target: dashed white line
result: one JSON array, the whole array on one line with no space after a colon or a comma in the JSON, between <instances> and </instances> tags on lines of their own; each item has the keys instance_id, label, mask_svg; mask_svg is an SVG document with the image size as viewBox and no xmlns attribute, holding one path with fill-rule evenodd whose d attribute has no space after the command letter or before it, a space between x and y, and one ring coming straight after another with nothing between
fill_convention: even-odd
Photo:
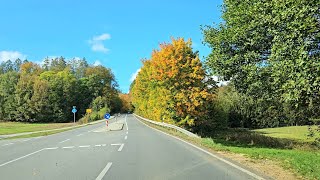
<instances>
[{"instance_id":1,"label":"dashed white line","mask_svg":"<svg viewBox=\"0 0 320 180\"><path fill-rule=\"evenodd\" d=\"M127 117L127 116L126 114L125 119L125 121L127 132L128 130Z\"/></svg>"},{"instance_id":2,"label":"dashed white line","mask_svg":"<svg viewBox=\"0 0 320 180\"><path fill-rule=\"evenodd\" d=\"M125 133L128 134L128 131Z\"/></svg>"},{"instance_id":3,"label":"dashed white line","mask_svg":"<svg viewBox=\"0 0 320 180\"><path fill-rule=\"evenodd\" d=\"M87 148L91 146L89 145L81 145L83 146L79 146L79 148Z\"/></svg>"},{"instance_id":4,"label":"dashed white line","mask_svg":"<svg viewBox=\"0 0 320 180\"><path fill-rule=\"evenodd\" d=\"M49 148L44 148L47 150L54 150L60 148L58 147L53 147Z\"/></svg>"},{"instance_id":5,"label":"dashed white line","mask_svg":"<svg viewBox=\"0 0 320 180\"><path fill-rule=\"evenodd\" d=\"M1 146L7 146L15 144L13 143L8 143Z\"/></svg>"},{"instance_id":6,"label":"dashed white line","mask_svg":"<svg viewBox=\"0 0 320 180\"><path fill-rule=\"evenodd\" d=\"M24 140L20 141L22 142L26 142L32 140L30 139L26 139Z\"/></svg>"},{"instance_id":7,"label":"dashed white line","mask_svg":"<svg viewBox=\"0 0 320 180\"><path fill-rule=\"evenodd\" d=\"M11 163L19 160L27 157L42 151L45 149L41 149L41 150L36 151L28 154L26 155L12 160L4 163L0 165L0 167L4 166Z\"/></svg>"},{"instance_id":8,"label":"dashed white line","mask_svg":"<svg viewBox=\"0 0 320 180\"><path fill-rule=\"evenodd\" d=\"M109 162L101 172L96 179L97 180L102 180L105 175L110 168L112 164L112 162Z\"/></svg>"},{"instance_id":9,"label":"dashed white line","mask_svg":"<svg viewBox=\"0 0 320 180\"><path fill-rule=\"evenodd\" d=\"M115 146L119 145L119 146L123 144L112 144L110 145Z\"/></svg>"},{"instance_id":10,"label":"dashed white line","mask_svg":"<svg viewBox=\"0 0 320 180\"><path fill-rule=\"evenodd\" d=\"M102 145L99 144L94 146L99 147Z\"/></svg>"},{"instance_id":11,"label":"dashed white line","mask_svg":"<svg viewBox=\"0 0 320 180\"><path fill-rule=\"evenodd\" d=\"M63 143L70 140L71 139L67 139L65 140L58 143Z\"/></svg>"},{"instance_id":12,"label":"dashed white line","mask_svg":"<svg viewBox=\"0 0 320 180\"><path fill-rule=\"evenodd\" d=\"M84 134L79 134L76 136L82 136Z\"/></svg>"},{"instance_id":13,"label":"dashed white line","mask_svg":"<svg viewBox=\"0 0 320 180\"><path fill-rule=\"evenodd\" d=\"M102 146L106 146L106 144L101 144Z\"/></svg>"},{"instance_id":14,"label":"dashed white line","mask_svg":"<svg viewBox=\"0 0 320 180\"><path fill-rule=\"evenodd\" d=\"M73 146L68 146L64 147L61 148L65 149L70 149L75 147Z\"/></svg>"},{"instance_id":15,"label":"dashed white line","mask_svg":"<svg viewBox=\"0 0 320 180\"><path fill-rule=\"evenodd\" d=\"M125 139L126 141L127 137L126 135L124 139Z\"/></svg>"}]
</instances>

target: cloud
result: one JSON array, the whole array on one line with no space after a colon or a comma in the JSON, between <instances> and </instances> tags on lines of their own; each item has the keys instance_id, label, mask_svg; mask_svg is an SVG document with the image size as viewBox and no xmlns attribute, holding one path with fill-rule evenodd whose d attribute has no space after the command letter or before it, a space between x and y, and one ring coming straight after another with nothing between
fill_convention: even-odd
<instances>
[{"instance_id":1,"label":"cloud","mask_svg":"<svg viewBox=\"0 0 320 180\"><path fill-rule=\"evenodd\" d=\"M137 71L131 75L130 82L133 82L136 78L141 69L140 67L138 70L137 68Z\"/></svg>"},{"instance_id":2,"label":"cloud","mask_svg":"<svg viewBox=\"0 0 320 180\"><path fill-rule=\"evenodd\" d=\"M91 39L88 41L91 46L91 49L96 52L101 52L106 53L110 51L109 49L104 46L103 42L107 40L110 40L111 39L111 35L106 33L102 34L98 36L95 36Z\"/></svg>"},{"instance_id":3,"label":"cloud","mask_svg":"<svg viewBox=\"0 0 320 180\"><path fill-rule=\"evenodd\" d=\"M19 58L19 59L23 60L26 59L27 55L25 55L17 51L0 51L0 62L4 62L9 60L14 61Z\"/></svg>"},{"instance_id":4,"label":"cloud","mask_svg":"<svg viewBox=\"0 0 320 180\"><path fill-rule=\"evenodd\" d=\"M98 60L96 60L93 65L94 66L98 66L103 64Z\"/></svg>"}]
</instances>

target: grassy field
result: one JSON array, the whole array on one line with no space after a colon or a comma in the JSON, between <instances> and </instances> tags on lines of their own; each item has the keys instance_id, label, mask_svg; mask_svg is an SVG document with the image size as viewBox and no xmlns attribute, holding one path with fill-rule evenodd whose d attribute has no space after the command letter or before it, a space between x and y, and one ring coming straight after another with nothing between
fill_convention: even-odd
<instances>
[{"instance_id":1,"label":"grassy field","mask_svg":"<svg viewBox=\"0 0 320 180\"><path fill-rule=\"evenodd\" d=\"M0 135L13 134L26 132L30 132L55 129L61 128L74 126L74 123L30 123L12 122L0 122Z\"/></svg>"},{"instance_id":2,"label":"grassy field","mask_svg":"<svg viewBox=\"0 0 320 180\"><path fill-rule=\"evenodd\" d=\"M259 132L240 130L216 131L211 134L211 137L199 138L191 138L173 129L161 127L153 124L144 122L148 125L166 132L193 143L199 146L207 148L209 150L227 152L242 154L253 160L271 160L283 167L284 169L288 169L301 179L320 179L320 153L319 149L310 147L308 140L304 136L305 132L304 127L292 128L300 132L300 136L296 131L289 132L287 127L282 129L280 128L275 129L256 130ZM261 132L268 132L261 134ZM282 134L287 134L283 136Z\"/></svg>"},{"instance_id":3,"label":"grassy field","mask_svg":"<svg viewBox=\"0 0 320 180\"><path fill-rule=\"evenodd\" d=\"M308 131L308 126L290 126L290 127L272 128L261 129L255 130L253 131L261 133L267 136L278 138L284 138L301 141L304 142L310 142L314 140L314 138L309 138L307 137ZM316 126L312 126L313 129L316 129Z\"/></svg>"}]
</instances>

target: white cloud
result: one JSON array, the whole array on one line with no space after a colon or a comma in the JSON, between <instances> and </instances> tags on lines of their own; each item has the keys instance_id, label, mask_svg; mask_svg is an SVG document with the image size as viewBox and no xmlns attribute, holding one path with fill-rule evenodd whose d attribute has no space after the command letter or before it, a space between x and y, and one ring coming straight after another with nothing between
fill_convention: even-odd
<instances>
[{"instance_id":1,"label":"white cloud","mask_svg":"<svg viewBox=\"0 0 320 180\"><path fill-rule=\"evenodd\" d=\"M111 35L106 33L102 34L98 36L95 36L91 39L88 41L91 46L91 49L96 52L101 52L106 53L110 50L104 46L103 41L109 40L111 39Z\"/></svg>"},{"instance_id":2,"label":"white cloud","mask_svg":"<svg viewBox=\"0 0 320 180\"><path fill-rule=\"evenodd\" d=\"M14 61L19 58L22 60L26 59L27 56L17 51L0 51L0 62L4 62L9 60Z\"/></svg>"},{"instance_id":3,"label":"white cloud","mask_svg":"<svg viewBox=\"0 0 320 180\"><path fill-rule=\"evenodd\" d=\"M133 82L136 78L141 69L140 67L138 70L137 68L137 71L131 75L130 82Z\"/></svg>"},{"instance_id":4,"label":"white cloud","mask_svg":"<svg viewBox=\"0 0 320 180\"><path fill-rule=\"evenodd\" d=\"M91 49L96 52L101 52L106 53L110 50L108 49L101 43L94 43L93 45L92 43Z\"/></svg>"},{"instance_id":5,"label":"white cloud","mask_svg":"<svg viewBox=\"0 0 320 180\"><path fill-rule=\"evenodd\" d=\"M98 60L96 60L93 65L94 66L98 66L103 64Z\"/></svg>"},{"instance_id":6,"label":"white cloud","mask_svg":"<svg viewBox=\"0 0 320 180\"><path fill-rule=\"evenodd\" d=\"M102 41L111 39L111 35L109 34L105 33L99 36L95 36L93 37L93 41Z\"/></svg>"},{"instance_id":7,"label":"white cloud","mask_svg":"<svg viewBox=\"0 0 320 180\"><path fill-rule=\"evenodd\" d=\"M221 87L219 86L224 86L228 84L230 81L221 81L221 78L218 76L212 76L213 80L215 80L216 81L218 86Z\"/></svg>"}]
</instances>

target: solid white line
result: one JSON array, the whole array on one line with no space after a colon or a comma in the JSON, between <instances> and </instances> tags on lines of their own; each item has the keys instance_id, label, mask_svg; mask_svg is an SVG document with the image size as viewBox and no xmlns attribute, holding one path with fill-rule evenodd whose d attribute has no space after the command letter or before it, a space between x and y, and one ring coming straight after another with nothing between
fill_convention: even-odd
<instances>
[{"instance_id":1,"label":"solid white line","mask_svg":"<svg viewBox=\"0 0 320 180\"><path fill-rule=\"evenodd\" d=\"M3 146L7 146L15 144L13 143L9 143L7 144L1 145Z\"/></svg>"},{"instance_id":2,"label":"solid white line","mask_svg":"<svg viewBox=\"0 0 320 180\"><path fill-rule=\"evenodd\" d=\"M97 180L102 180L102 179L110 168L112 164L112 162L109 162L101 172L96 179Z\"/></svg>"},{"instance_id":3,"label":"solid white line","mask_svg":"<svg viewBox=\"0 0 320 180\"><path fill-rule=\"evenodd\" d=\"M126 141L127 137L126 135L124 139L125 139Z\"/></svg>"},{"instance_id":4,"label":"solid white line","mask_svg":"<svg viewBox=\"0 0 320 180\"><path fill-rule=\"evenodd\" d=\"M79 134L76 136L82 136L84 134Z\"/></svg>"},{"instance_id":5,"label":"solid white line","mask_svg":"<svg viewBox=\"0 0 320 180\"><path fill-rule=\"evenodd\" d=\"M259 175L253 173L237 165L233 164L233 163L222 158L207 151L193 144L179 138L164 132L154 128L142 122L134 116L139 122L152 129L162 133L166 135L176 139L185 143L203 152L221 161L239 170L257 179L264 180L264 178L259 176Z\"/></svg>"},{"instance_id":6,"label":"solid white line","mask_svg":"<svg viewBox=\"0 0 320 180\"><path fill-rule=\"evenodd\" d=\"M78 147L82 148L87 148L91 146L89 145L83 145Z\"/></svg>"},{"instance_id":7,"label":"solid white line","mask_svg":"<svg viewBox=\"0 0 320 180\"><path fill-rule=\"evenodd\" d=\"M65 147L61 147L64 149L70 149L75 147L73 146L69 146Z\"/></svg>"},{"instance_id":8,"label":"solid white line","mask_svg":"<svg viewBox=\"0 0 320 180\"><path fill-rule=\"evenodd\" d=\"M51 150L58 149L58 147L54 147L50 148L44 148L47 150Z\"/></svg>"},{"instance_id":9,"label":"solid white line","mask_svg":"<svg viewBox=\"0 0 320 180\"><path fill-rule=\"evenodd\" d=\"M11 163L19 160L27 157L42 151L45 149L41 149L41 150L36 151L26 155L12 160L2 164L0 166L1 167Z\"/></svg>"},{"instance_id":10,"label":"solid white line","mask_svg":"<svg viewBox=\"0 0 320 180\"><path fill-rule=\"evenodd\" d=\"M62 143L70 140L71 139L67 139L65 140L58 143Z\"/></svg>"},{"instance_id":11,"label":"solid white line","mask_svg":"<svg viewBox=\"0 0 320 180\"><path fill-rule=\"evenodd\" d=\"M121 144L121 145L118 150L119 153L123 148L124 144Z\"/></svg>"}]
</instances>

